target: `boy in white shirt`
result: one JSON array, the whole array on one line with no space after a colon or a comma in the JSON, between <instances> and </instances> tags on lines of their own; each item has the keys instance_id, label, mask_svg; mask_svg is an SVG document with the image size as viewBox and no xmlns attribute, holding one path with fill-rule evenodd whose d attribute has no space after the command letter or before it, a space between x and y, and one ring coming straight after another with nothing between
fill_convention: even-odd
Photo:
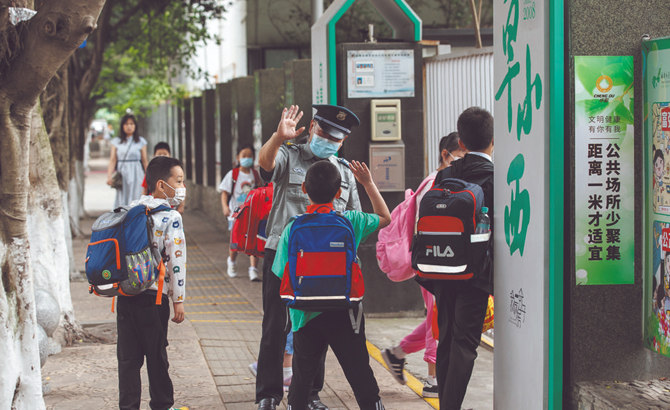
<instances>
[{"instance_id":1,"label":"boy in white shirt","mask_svg":"<svg viewBox=\"0 0 670 410\"><path fill-rule=\"evenodd\" d=\"M174 316L172 322L181 323L185 317L183 303L185 296L186 246L181 214L175 210L155 212L151 215L154 224L151 236L153 244L161 254L166 268L165 283L163 287L162 304L156 306L156 297L158 289L156 285L139 295L130 297L118 297L117 312L117 350L119 389L119 410L139 410L141 397L141 382L140 371L146 357L147 369L151 399L150 406L152 410L173 410L174 394L173 385L168 373L167 344L168 319L170 315L169 298L173 301ZM145 205L152 209L161 205L178 206L185 198L185 190L182 164L178 159L160 156L153 159L147 167L146 175L149 194L130 204L130 206Z\"/></svg>"}]
</instances>

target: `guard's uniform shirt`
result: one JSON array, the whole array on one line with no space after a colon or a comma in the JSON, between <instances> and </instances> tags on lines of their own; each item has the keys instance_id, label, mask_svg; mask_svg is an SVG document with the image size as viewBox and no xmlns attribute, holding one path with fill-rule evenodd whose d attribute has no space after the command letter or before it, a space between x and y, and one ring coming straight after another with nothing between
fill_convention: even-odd
<instances>
[{"instance_id":1,"label":"guard's uniform shirt","mask_svg":"<svg viewBox=\"0 0 670 410\"><path fill-rule=\"evenodd\" d=\"M261 168L261 176L266 180L274 183L273 203L267 224L266 233L267 239L265 247L269 249L277 250L279 240L284 228L291 217L305 213L310 201L308 195L302 192L302 187L307 171L311 165L321 160L312 153L308 144L283 144L280 148L275 159L275 168L271 174ZM340 162L336 157L332 156L326 160L336 165L341 174L341 184L342 192L340 197L333 202L335 210L341 212L348 210L362 210L357 189L355 177L349 167Z\"/></svg>"}]
</instances>

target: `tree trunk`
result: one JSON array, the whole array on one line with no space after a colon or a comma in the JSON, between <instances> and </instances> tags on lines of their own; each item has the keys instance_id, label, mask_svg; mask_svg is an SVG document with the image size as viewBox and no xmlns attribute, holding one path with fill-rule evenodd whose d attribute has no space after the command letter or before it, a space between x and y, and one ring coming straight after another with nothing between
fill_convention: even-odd
<instances>
[{"instance_id":1,"label":"tree trunk","mask_svg":"<svg viewBox=\"0 0 670 410\"><path fill-rule=\"evenodd\" d=\"M30 250L27 231L28 168L29 154L31 107L22 106L19 110L13 108L6 94L0 91L0 191L0 224L1 228L0 247L0 268L2 272L2 291L0 295L0 348L4 362L0 370L0 409L41 409L45 407L42 397L40 360L36 336L36 320L34 302L33 281L30 263Z\"/></svg>"},{"instance_id":2,"label":"tree trunk","mask_svg":"<svg viewBox=\"0 0 670 410\"><path fill-rule=\"evenodd\" d=\"M46 130L48 134L61 196L62 210L62 217L65 223L64 236L70 262L70 278L79 280L82 274L77 270L72 247L72 231L70 223L69 203L70 161L69 120L69 109L68 105L69 95L69 59L58 71L49 83L45 91L40 98Z\"/></svg>"},{"instance_id":3,"label":"tree trunk","mask_svg":"<svg viewBox=\"0 0 670 410\"><path fill-rule=\"evenodd\" d=\"M0 272L1 276L0 309L0 351L4 360L0 370L0 410L40 410L45 408L42 396L41 370L36 335L36 323L30 249L28 234L29 160L33 111L40 95L52 77L77 47L92 31L105 0L70 0L44 2L37 15L27 23L21 23L21 47L11 49L7 42L0 42L0 153ZM0 0L0 32L4 33L14 29L9 22L7 6L16 5L14 1ZM53 209L53 204L47 204L43 209Z\"/></svg>"},{"instance_id":4,"label":"tree trunk","mask_svg":"<svg viewBox=\"0 0 670 410\"><path fill-rule=\"evenodd\" d=\"M68 98L69 102L68 119L69 144L70 148L69 153L69 168L68 193L69 200L68 204L69 210L71 232L76 237L80 236L81 230L79 224L79 220L83 213L83 180L78 179L84 158L84 149L86 130L84 124L85 104L81 102L83 98L77 83L77 78L76 59L73 57L68 65L69 87Z\"/></svg>"},{"instance_id":5,"label":"tree trunk","mask_svg":"<svg viewBox=\"0 0 670 410\"><path fill-rule=\"evenodd\" d=\"M30 166L29 170L30 186L28 201L28 234L31 247L32 266L35 288L47 291L60 303L61 319L58 332L53 337L62 345L69 344L82 333L82 329L76 322L70 292L70 263L68 249L64 240L67 230L69 234L69 222L64 217L63 207L56 169L48 135L45 128L41 109L38 105L34 111L32 120L30 150Z\"/></svg>"}]
</instances>

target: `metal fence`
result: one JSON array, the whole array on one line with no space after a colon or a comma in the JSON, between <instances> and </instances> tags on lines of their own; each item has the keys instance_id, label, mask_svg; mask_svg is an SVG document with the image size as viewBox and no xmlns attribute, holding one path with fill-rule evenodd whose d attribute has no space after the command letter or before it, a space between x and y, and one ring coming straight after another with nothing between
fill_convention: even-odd
<instances>
[{"instance_id":1,"label":"metal fence","mask_svg":"<svg viewBox=\"0 0 670 410\"><path fill-rule=\"evenodd\" d=\"M437 168L439 155L439 142L442 137L456 130L456 125L458 117L462 111L471 106L478 106L486 109L493 114L494 91L493 86L493 47L489 47L481 49L455 53L428 58L424 60L425 72L426 102L425 106L426 134L425 149L427 173L431 172Z\"/></svg>"}]
</instances>

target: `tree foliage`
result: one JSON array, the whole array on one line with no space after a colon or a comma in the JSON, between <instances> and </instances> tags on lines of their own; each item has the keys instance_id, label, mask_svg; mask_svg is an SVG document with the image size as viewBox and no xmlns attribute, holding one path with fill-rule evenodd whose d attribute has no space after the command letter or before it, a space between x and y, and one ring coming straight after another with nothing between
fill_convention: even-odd
<instances>
[{"instance_id":1,"label":"tree foliage","mask_svg":"<svg viewBox=\"0 0 670 410\"><path fill-rule=\"evenodd\" d=\"M181 91L170 87L170 78L179 72L185 71L192 76L202 75L197 71L190 71L187 62L195 54L197 42L217 40L207 32L206 24L209 19L220 17L225 11L225 5L217 0L117 0L107 3L101 15L98 33L90 38L85 47L76 52L71 64L70 79L77 89L70 95L73 105L71 132L78 134L73 139L82 145L88 122L99 108L105 108L110 111L125 111L128 107L137 112L154 107L161 101Z\"/></svg>"},{"instance_id":2,"label":"tree foliage","mask_svg":"<svg viewBox=\"0 0 670 410\"><path fill-rule=\"evenodd\" d=\"M98 107L117 112L131 109L138 111L149 109L170 98L178 99L184 91L178 87L172 87L170 79L184 72L193 77L203 76L203 72L187 64L196 51L196 44L208 41L219 41L207 31L206 22L212 18L221 17L225 10L218 2L209 0L189 2L175 1L164 1L157 7L140 10L110 35L111 40L105 50L105 64L92 95ZM115 10L119 19L123 8L118 6Z\"/></svg>"}]
</instances>

